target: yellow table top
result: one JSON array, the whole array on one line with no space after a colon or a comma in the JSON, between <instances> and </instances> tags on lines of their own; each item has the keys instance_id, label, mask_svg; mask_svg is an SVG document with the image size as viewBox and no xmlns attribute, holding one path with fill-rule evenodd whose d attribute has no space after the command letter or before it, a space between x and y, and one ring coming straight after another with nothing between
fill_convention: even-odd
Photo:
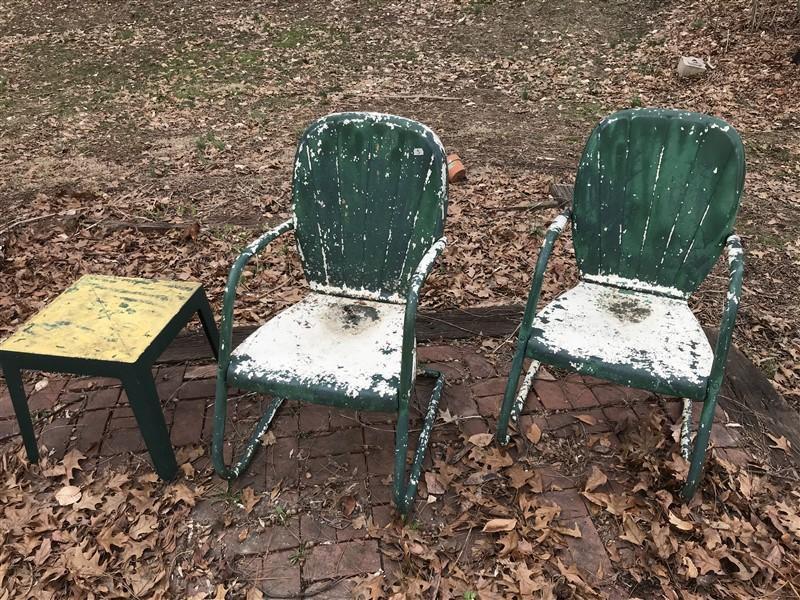
<instances>
[{"instance_id":1,"label":"yellow table top","mask_svg":"<svg viewBox=\"0 0 800 600\"><path fill-rule=\"evenodd\" d=\"M132 363L137 361L153 340L179 311L201 285L196 282L188 282L93 275L85 275L30 319L11 336L0 344L0 352L7 351L49 356Z\"/></svg>"}]
</instances>

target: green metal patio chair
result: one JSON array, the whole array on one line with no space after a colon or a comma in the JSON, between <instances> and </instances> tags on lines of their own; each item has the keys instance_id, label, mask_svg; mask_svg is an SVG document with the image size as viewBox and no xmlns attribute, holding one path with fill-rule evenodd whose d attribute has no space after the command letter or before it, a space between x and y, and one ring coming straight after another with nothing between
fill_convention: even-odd
<instances>
[{"instance_id":1,"label":"green metal patio chair","mask_svg":"<svg viewBox=\"0 0 800 600\"><path fill-rule=\"evenodd\" d=\"M566 211L549 227L538 258L505 393L496 436L500 443L508 442L507 426L518 416L540 362L660 393L684 398L681 446L684 456L691 461L689 474L681 495L690 500L699 482L740 298L743 273L743 255L739 238L732 233L745 175L744 150L738 133L721 119L695 113L661 109L635 109L618 112L602 120L588 139L577 173L572 212ZM715 351L686 301L709 273L724 248L728 246L729 286ZM571 216L574 252L580 272L580 283L536 313L542 282L553 244ZM690 448L692 399L704 402L693 452ZM533 360L519 391L517 385L525 356Z\"/></svg>"},{"instance_id":2,"label":"green metal patio chair","mask_svg":"<svg viewBox=\"0 0 800 600\"><path fill-rule=\"evenodd\" d=\"M424 125L401 117L371 113L339 113L312 122L298 143L293 176L293 217L251 243L237 259L229 275L223 305L213 440L213 459L216 472L225 479L235 478L246 468L284 398L353 409L398 412L394 466L394 502L401 513L406 514L413 503L427 445L445 380L439 372L424 369L422 373L436 379L408 479L406 462L409 428L409 400L416 376L415 323L420 289L445 244L443 233L447 204L446 158L438 137ZM304 299L275 316L232 351L231 341L235 292L244 265L278 236L293 229L310 292ZM230 468L224 463L223 450L228 386L275 397L254 430L240 459Z\"/></svg>"}]
</instances>

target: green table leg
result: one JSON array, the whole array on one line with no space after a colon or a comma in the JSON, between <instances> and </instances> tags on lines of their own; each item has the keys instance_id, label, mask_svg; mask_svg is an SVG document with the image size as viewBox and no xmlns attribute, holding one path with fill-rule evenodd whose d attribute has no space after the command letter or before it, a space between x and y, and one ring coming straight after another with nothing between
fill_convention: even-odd
<instances>
[{"instance_id":1,"label":"green table leg","mask_svg":"<svg viewBox=\"0 0 800 600\"><path fill-rule=\"evenodd\" d=\"M210 306L204 291L198 301L198 315L207 338L212 348L212 351L216 360L219 359L218 353L219 349L219 333L214 319L213 312Z\"/></svg>"},{"instance_id":2,"label":"green table leg","mask_svg":"<svg viewBox=\"0 0 800 600\"><path fill-rule=\"evenodd\" d=\"M140 430L149 452L156 472L163 480L170 480L174 478L178 469L155 383L153 379L149 368L138 366L121 378Z\"/></svg>"},{"instance_id":3,"label":"green table leg","mask_svg":"<svg viewBox=\"0 0 800 600\"><path fill-rule=\"evenodd\" d=\"M3 370L20 430L24 443L29 461L35 463L39 462L39 454L23 383L21 377L20 371L17 366L3 365Z\"/></svg>"}]
</instances>

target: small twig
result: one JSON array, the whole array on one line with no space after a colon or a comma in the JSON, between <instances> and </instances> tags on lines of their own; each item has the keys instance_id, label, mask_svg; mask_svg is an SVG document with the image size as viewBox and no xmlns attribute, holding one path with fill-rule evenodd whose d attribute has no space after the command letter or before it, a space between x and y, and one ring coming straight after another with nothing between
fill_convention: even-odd
<instances>
[{"instance_id":1,"label":"small twig","mask_svg":"<svg viewBox=\"0 0 800 600\"><path fill-rule=\"evenodd\" d=\"M421 314L418 319L427 319L432 321L439 322L475 336L479 336L482 334L480 332L476 332L465 328L440 318L434 317L428 314Z\"/></svg>"},{"instance_id":2,"label":"small twig","mask_svg":"<svg viewBox=\"0 0 800 600\"><path fill-rule=\"evenodd\" d=\"M458 101L456 102L466 101L465 98L446 96L425 95L413 94L387 94L363 92L343 92L342 95L346 97L366 97L387 99L410 100L450 101Z\"/></svg>"},{"instance_id":3,"label":"small twig","mask_svg":"<svg viewBox=\"0 0 800 600\"><path fill-rule=\"evenodd\" d=\"M5 228L0 231L0 235L4 234L19 226L35 222L41 220L61 215L58 213L48 213L50 214L42 215L26 219L23 219L13 222Z\"/></svg>"},{"instance_id":4,"label":"small twig","mask_svg":"<svg viewBox=\"0 0 800 600\"><path fill-rule=\"evenodd\" d=\"M345 577L340 577L340 578L327 582L326 584L311 592L302 592L299 594L280 594L268 592L263 593L265 598L273 598L283 600L301 600L305 598L309 598L330 590L335 587L345 579ZM273 579L280 579L272 577L273 578L261 578L248 580L249 582Z\"/></svg>"},{"instance_id":5,"label":"small twig","mask_svg":"<svg viewBox=\"0 0 800 600\"><path fill-rule=\"evenodd\" d=\"M456 566L458 566L461 558L468 544L473 527L470 527L461 550L456 560Z\"/></svg>"},{"instance_id":6,"label":"small twig","mask_svg":"<svg viewBox=\"0 0 800 600\"><path fill-rule=\"evenodd\" d=\"M522 325L520 324L516 326L516 327L509 336L505 338L501 344L500 344L493 350L488 354L494 355L505 345L510 342L512 338L516 335Z\"/></svg>"},{"instance_id":7,"label":"small twig","mask_svg":"<svg viewBox=\"0 0 800 600\"><path fill-rule=\"evenodd\" d=\"M194 225L197 221L178 223L159 221L155 222L127 221L123 221L102 219L92 223L89 228L94 227L102 223L105 228L113 230L127 228L142 230L160 230L183 229Z\"/></svg>"},{"instance_id":8,"label":"small twig","mask_svg":"<svg viewBox=\"0 0 800 600\"><path fill-rule=\"evenodd\" d=\"M483 207L482 210L498 211L525 210L535 210L561 207L562 203L555 200L533 203L507 206L493 207Z\"/></svg>"}]
</instances>

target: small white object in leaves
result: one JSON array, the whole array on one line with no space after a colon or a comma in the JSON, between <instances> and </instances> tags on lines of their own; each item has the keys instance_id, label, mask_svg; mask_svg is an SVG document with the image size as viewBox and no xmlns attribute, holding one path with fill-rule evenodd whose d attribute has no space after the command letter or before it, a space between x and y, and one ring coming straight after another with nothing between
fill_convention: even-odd
<instances>
[{"instance_id":1,"label":"small white object in leaves","mask_svg":"<svg viewBox=\"0 0 800 600\"><path fill-rule=\"evenodd\" d=\"M677 67L677 72L680 77L696 77L705 74L706 70L706 65L702 58L695 57L684 56L679 59Z\"/></svg>"}]
</instances>

